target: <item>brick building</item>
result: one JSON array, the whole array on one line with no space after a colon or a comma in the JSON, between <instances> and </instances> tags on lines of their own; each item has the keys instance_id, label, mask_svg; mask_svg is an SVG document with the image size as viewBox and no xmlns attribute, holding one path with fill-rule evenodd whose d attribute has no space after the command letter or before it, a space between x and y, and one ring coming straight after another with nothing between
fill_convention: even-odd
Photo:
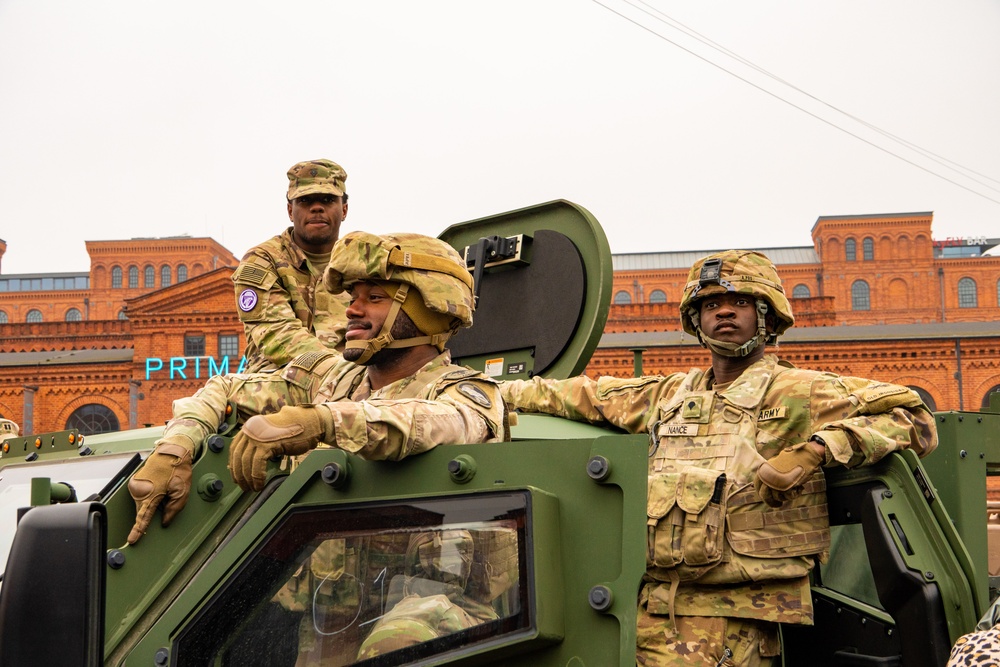
<instances>
[{"instance_id":1,"label":"brick building","mask_svg":"<svg viewBox=\"0 0 1000 667\"><path fill-rule=\"evenodd\" d=\"M24 433L80 428L85 433L163 423L169 417L172 400L194 393L212 374L237 371L245 341L233 302L231 276L237 258L211 238L176 238L86 242L92 269L87 273L0 274L0 415L20 423ZM812 229L813 246L760 249L775 261L792 301L797 325L781 338L780 354L797 365L897 382L916 388L936 410L979 410L991 392L1000 391L1000 258L982 255L1000 239L931 239L931 213L820 217ZM691 263L712 251L615 254L614 301L602 341L586 373L632 376L638 347L645 373L666 373L709 365L709 354L679 328L678 304ZM0 263L7 246L0 240Z\"/></svg>"},{"instance_id":2,"label":"brick building","mask_svg":"<svg viewBox=\"0 0 1000 667\"><path fill-rule=\"evenodd\" d=\"M243 346L242 327L233 309L233 291L230 275L238 262L231 252L210 238L174 237L86 242L92 265L89 273L0 274L0 415L20 423L23 433L54 431L74 427L86 432L116 430L163 422L169 416L172 399L194 393L211 373L224 369L227 354L237 363ZM0 262L8 247L0 240Z\"/></svg>"},{"instance_id":3,"label":"brick building","mask_svg":"<svg viewBox=\"0 0 1000 667\"><path fill-rule=\"evenodd\" d=\"M931 240L932 213L819 217L812 229L813 246L759 249L774 261L791 300L797 324L780 339L780 355L796 365L900 383L914 388L937 410L978 410L988 403L988 394L1000 391L1000 258L982 254L1000 243L1000 239L979 238ZM631 376L634 372L636 352L641 348L644 373L664 373L709 365L709 353L681 329L677 310L690 266L698 259L715 250L694 252L639 253L614 256L613 305L601 344L586 371L590 375Z\"/></svg>"}]
</instances>

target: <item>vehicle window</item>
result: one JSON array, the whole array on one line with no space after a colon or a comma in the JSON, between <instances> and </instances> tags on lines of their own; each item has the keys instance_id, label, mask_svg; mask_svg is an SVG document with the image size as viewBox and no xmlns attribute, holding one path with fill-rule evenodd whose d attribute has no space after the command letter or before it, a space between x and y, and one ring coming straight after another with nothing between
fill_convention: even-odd
<instances>
[{"instance_id":1,"label":"vehicle window","mask_svg":"<svg viewBox=\"0 0 1000 667\"><path fill-rule=\"evenodd\" d=\"M77 499L81 501L95 494L102 496L113 487L120 478L135 468L137 462L132 460L138 455L130 453L86 458L78 457L60 462L46 463L7 464L0 471L0 572L4 569L17 524L17 509L31 506L31 478L45 478L70 484L75 490Z\"/></svg>"},{"instance_id":2,"label":"vehicle window","mask_svg":"<svg viewBox=\"0 0 1000 667\"><path fill-rule=\"evenodd\" d=\"M290 514L178 638L179 664L254 664L254 657L266 652L272 665L304 666L401 664L447 653L457 655L487 641L531 630L526 548L527 496L518 492L391 503L370 503L348 507L300 508Z\"/></svg>"}]
</instances>

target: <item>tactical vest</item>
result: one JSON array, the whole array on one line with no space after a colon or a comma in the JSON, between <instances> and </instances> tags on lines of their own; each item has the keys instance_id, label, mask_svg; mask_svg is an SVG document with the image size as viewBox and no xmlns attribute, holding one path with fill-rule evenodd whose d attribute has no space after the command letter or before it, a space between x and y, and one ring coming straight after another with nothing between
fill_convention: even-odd
<instances>
[{"instance_id":1,"label":"tactical vest","mask_svg":"<svg viewBox=\"0 0 1000 667\"><path fill-rule=\"evenodd\" d=\"M812 557L828 551L830 536L824 477L820 470L804 485L803 493L775 510L762 502L752 485L758 468L764 460L758 450L759 439L765 439L758 427L760 408L772 379L785 369L773 365L770 370L743 377L720 393L695 388L704 384L702 371L693 370L673 397L657 406L649 426L651 441L649 464L647 578L658 582L696 582L700 584L732 584L799 577L807 574L815 562ZM789 415L808 415L808 395L787 397L781 409Z\"/></svg>"}]
</instances>

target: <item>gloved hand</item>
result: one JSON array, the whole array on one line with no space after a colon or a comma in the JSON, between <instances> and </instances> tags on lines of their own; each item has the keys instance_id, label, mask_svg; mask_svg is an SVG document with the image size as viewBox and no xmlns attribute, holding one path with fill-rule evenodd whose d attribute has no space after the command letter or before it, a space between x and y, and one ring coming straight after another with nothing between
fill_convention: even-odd
<instances>
[{"instance_id":1,"label":"gloved hand","mask_svg":"<svg viewBox=\"0 0 1000 667\"><path fill-rule=\"evenodd\" d=\"M251 417L232 441L230 455L230 466L233 479L244 490L260 491L266 482L266 467L269 460L278 456L304 454L312 449L333 430L332 418L329 411L312 406L285 406L276 413Z\"/></svg>"},{"instance_id":2,"label":"gloved hand","mask_svg":"<svg viewBox=\"0 0 1000 667\"><path fill-rule=\"evenodd\" d=\"M127 539L129 544L135 544L147 530L154 514L162 501L166 500L163 506L162 525L167 526L186 504L191 487L192 469L192 455L185 438L168 436L158 442L154 450L147 458L143 466L133 476L128 485L128 489L136 503L136 521Z\"/></svg>"},{"instance_id":3,"label":"gloved hand","mask_svg":"<svg viewBox=\"0 0 1000 667\"><path fill-rule=\"evenodd\" d=\"M771 507L779 507L786 501L794 498L801 494L803 484L824 461L824 454L820 452L822 445L813 441L808 441L786 448L774 457L761 464L754 482L755 489L762 500Z\"/></svg>"}]
</instances>

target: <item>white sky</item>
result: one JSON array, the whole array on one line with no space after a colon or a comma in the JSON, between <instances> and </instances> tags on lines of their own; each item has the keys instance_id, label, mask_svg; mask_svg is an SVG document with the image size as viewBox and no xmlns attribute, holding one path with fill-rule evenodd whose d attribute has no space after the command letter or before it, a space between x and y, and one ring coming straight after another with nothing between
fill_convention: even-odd
<instances>
[{"instance_id":1,"label":"white sky","mask_svg":"<svg viewBox=\"0 0 1000 667\"><path fill-rule=\"evenodd\" d=\"M414 231L435 235L451 224L562 197L585 206L603 223L614 253L811 244L810 229L818 216L935 211L934 236L1000 236L1000 5L996 0L647 0L652 17L619 0L600 1L670 41L618 16L593 0L385 0L270 2L250 0L0 0L0 237L8 243L2 273L88 270L84 241L181 235L212 236L238 255L287 226L285 170L298 160L328 157L347 168L351 210L343 230ZM676 21L819 100L806 96L695 40L659 19ZM922 150L896 142L831 108L836 107ZM755 84L742 81L697 57L710 60ZM785 99L834 124L825 123L781 101Z\"/></svg>"}]
</instances>

